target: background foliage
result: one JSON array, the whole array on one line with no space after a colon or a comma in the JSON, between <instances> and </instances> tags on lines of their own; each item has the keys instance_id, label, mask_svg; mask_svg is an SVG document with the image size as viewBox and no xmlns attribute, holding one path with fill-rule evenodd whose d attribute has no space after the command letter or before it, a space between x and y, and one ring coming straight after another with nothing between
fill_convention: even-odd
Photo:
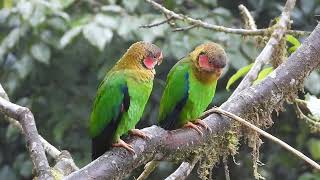
<instances>
[{"instance_id":1,"label":"background foliage","mask_svg":"<svg viewBox=\"0 0 320 180\"><path fill-rule=\"evenodd\" d=\"M174 63L185 55L197 45L207 41L214 41L224 45L230 62L218 84L218 89L212 105L218 105L225 101L231 93L225 90L228 80L238 69L252 63L261 49L255 47L254 39L197 28L184 32L173 32L168 24L148 29L142 29L138 26L163 21L163 15L153 9L143 1L135 0L84 0L80 1L70 0L1 0L0 9L0 80L12 101L30 108L35 116L39 132L50 142L58 148L70 151L79 167L87 164L90 160L90 140L87 134L86 128L92 103L98 83L112 66L132 43L141 40L153 42L163 49L165 59L163 64L158 68L153 92L139 127L145 127L155 123L158 105L166 75ZM272 19L280 15L283 2L278 0L244 0L235 2L231 0L167 0L163 2L168 8L212 23L229 27L242 27L242 24L237 7L241 2L252 11L258 27L267 27ZM26 150L23 136L13 127L4 121L0 121L0 179L31 179L32 164ZM276 178L306 180L320 178L319 174L312 173L308 166L277 145L267 141L262 145L261 162L266 164L260 168L260 173L268 179L278 179ZM320 143L319 134L312 134L306 123L296 118L292 105L288 105L286 111L275 117L275 125L268 131L320 162ZM312 30L316 23L313 15L320 12L320 0L300 0L297 5L292 15L293 19L293 29ZM244 144L235 160L241 164L236 166L230 159L231 179L253 179L250 151ZM320 77L319 72L313 72L305 85L305 91L320 96ZM169 163L163 163L152 175L154 179L159 179L169 174L179 164ZM222 167L217 167L214 175L221 179L223 175ZM195 171L190 177L190 179L197 178ZM138 175L142 167L132 174ZM238 84L234 84L229 88L232 90Z\"/></svg>"}]
</instances>

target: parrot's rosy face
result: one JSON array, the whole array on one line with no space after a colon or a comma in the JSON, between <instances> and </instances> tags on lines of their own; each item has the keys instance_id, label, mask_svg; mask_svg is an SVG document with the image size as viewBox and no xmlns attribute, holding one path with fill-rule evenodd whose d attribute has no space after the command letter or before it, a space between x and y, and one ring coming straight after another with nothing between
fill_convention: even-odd
<instances>
[{"instance_id":1,"label":"parrot's rosy face","mask_svg":"<svg viewBox=\"0 0 320 180\"><path fill-rule=\"evenodd\" d=\"M153 70L155 66L156 65L160 65L162 62L163 56L161 50L157 46L153 45L149 47L147 47L146 51L147 51L146 55L147 54L143 60L143 63L146 68L150 70Z\"/></svg>"},{"instance_id":2,"label":"parrot's rosy face","mask_svg":"<svg viewBox=\"0 0 320 180\"><path fill-rule=\"evenodd\" d=\"M203 51L205 52L201 52L198 57L198 64L201 69L205 71L212 72L216 73L219 77L220 76L223 70L223 69L226 65L226 53L225 55L224 51L214 51L216 52L208 51L210 52Z\"/></svg>"}]
</instances>

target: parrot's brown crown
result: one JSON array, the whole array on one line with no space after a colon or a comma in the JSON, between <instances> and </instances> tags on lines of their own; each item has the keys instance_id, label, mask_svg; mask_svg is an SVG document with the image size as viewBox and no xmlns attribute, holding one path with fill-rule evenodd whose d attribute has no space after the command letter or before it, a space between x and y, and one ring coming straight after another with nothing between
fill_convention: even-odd
<instances>
[{"instance_id":1,"label":"parrot's brown crown","mask_svg":"<svg viewBox=\"0 0 320 180\"><path fill-rule=\"evenodd\" d=\"M200 45L196 47L194 51L193 51L188 55L190 56L195 68L195 73L199 79L200 80L209 82L219 78L222 73L223 69L226 65L227 61L227 56L222 46L216 43L212 42L208 42Z\"/></svg>"},{"instance_id":2,"label":"parrot's brown crown","mask_svg":"<svg viewBox=\"0 0 320 180\"><path fill-rule=\"evenodd\" d=\"M217 68L223 68L226 66L227 58L226 54L222 46L216 43L212 42L207 42L209 43L200 44L202 45L197 46L193 52L191 52L192 60L196 61L200 58L198 57L203 54L207 56L209 64L212 64L212 67ZM199 63L198 66L199 68Z\"/></svg>"},{"instance_id":3,"label":"parrot's brown crown","mask_svg":"<svg viewBox=\"0 0 320 180\"><path fill-rule=\"evenodd\" d=\"M125 70L125 69L129 70L133 70L138 73L137 74L137 78L140 79L144 80L153 79L155 72L154 68L156 64L161 64L163 56L162 53L161 49L157 46L151 43L141 41L133 44L132 44L126 52L118 62L112 70L112 71Z\"/></svg>"},{"instance_id":4,"label":"parrot's brown crown","mask_svg":"<svg viewBox=\"0 0 320 180\"><path fill-rule=\"evenodd\" d=\"M157 46L151 43L142 41L140 41L131 45L127 51L123 56L121 59L121 61L126 61L126 64L130 64L134 65L141 64L144 59L148 57L150 57L154 58L154 61L157 61L161 63L162 59L162 53L161 49Z\"/></svg>"}]
</instances>

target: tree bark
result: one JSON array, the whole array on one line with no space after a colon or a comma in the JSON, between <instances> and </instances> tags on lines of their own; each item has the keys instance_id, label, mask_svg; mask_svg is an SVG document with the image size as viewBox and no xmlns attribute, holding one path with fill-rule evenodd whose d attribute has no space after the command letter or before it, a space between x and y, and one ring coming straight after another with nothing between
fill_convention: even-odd
<instances>
[{"instance_id":1,"label":"tree bark","mask_svg":"<svg viewBox=\"0 0 320 180\"><path fill-rule=\"evenodd\" d=\"M211 129L213 133L205 132L202 138L197 132L191 129L180 129L172 131L166 131L156 126L149 127L142 130L151 136L151 140L146 140L134 137L129 138L128 142L132 145L136 153L135 156L122 148L114 148L86 166L64 178L77 180L82 179L115 179L124 177L136 168L154 159L171 160L175 157L199 147L210 140L214 136L220 135L229 130L232 122L228 118L224 118L216 114L212 114L204 119ZM264 121L268 121L273 110L279 110L285 100L290 100L295 97L298 90L303 87L303 81L309 75L311 71L318 67L320 62L320 25L318 25L309 37L305 41L299 49L294 53L281 65L276 69L267 77L257 85L245 89L224 103L221 108L245 119L256 118L257 113L263 126L271 123Z\"/></svg>"}]
</instances>

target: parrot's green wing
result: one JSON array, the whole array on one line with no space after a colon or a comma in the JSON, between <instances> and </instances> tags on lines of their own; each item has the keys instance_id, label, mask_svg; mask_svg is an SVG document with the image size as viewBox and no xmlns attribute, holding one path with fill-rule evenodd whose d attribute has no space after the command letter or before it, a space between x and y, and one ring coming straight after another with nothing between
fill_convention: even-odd
<instances>
[{"instance_id":1,"label":"parrot's green wing","mask_svg":"<svg viewBox=\"0 0 320 180\"><path fill-rule=\"evenodd\" d=\"M89 128L89 132L92 138L99 135L108 124L113 123L118 119L121 111L123 107L129 105L125 98L128 94L128 90L124 76L115 75L111 74L111 75L106 77L101 83L98 89L94 104L93 110L91 114Z\"/></svg>"},{"instance_id":2,"label":"parrot's green wing","mask_svg":"<svg viewBox=\"0 0 320 180\"><path fill-rule=\"evenodd\" d=\"M189 93L188 94L189 88L189 78L190 60L188 56L178 62L170 71L167 78L166 85L164 92L161 99L158 123L160 124L160 126L166 129L171 129L175 127L173 127L179 119L179 115L187 101Z\"/></svg>"},{"instance_id":3,"label":"parrot's green wing","mask_svg":"<svg viewBox=\"0 0 320 180\"><path fill-rule=\"evenodd\" d=\"M89 126L89 132L92 139L92 153L93 159L102 154L107 150L106 148L110 147L112 143L114 133L120 121L123 111L127 111L129 107L130 103L130 99L128 93L128 89L124 75L115 72L108 75L106 77L101 83L98 89L90 119Z\"/></svg>"}]
</instances>

